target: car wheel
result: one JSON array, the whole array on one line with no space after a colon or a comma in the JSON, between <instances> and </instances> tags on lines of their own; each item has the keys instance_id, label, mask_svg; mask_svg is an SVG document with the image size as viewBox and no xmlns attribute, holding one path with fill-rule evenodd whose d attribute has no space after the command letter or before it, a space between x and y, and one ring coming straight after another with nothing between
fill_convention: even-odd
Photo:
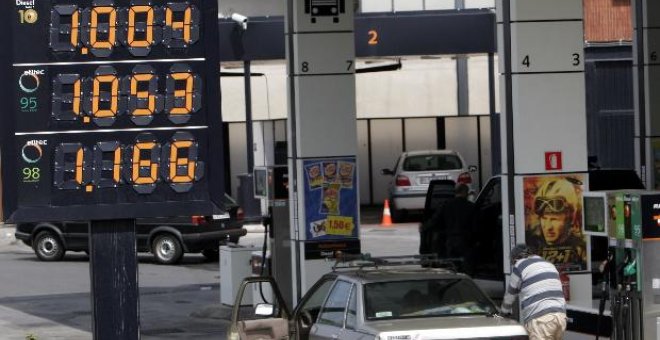
<instances>
[{"instance_id":1,"label":"car wheel","mask_svg":"<svg viewBox=\"0 0 660 340\"><path fill-rule=\"evenodd\" d=\"M202 255L207 259L211 261L218 261L219 259L219 250L217 249L206 249L202 251Z\"/></svg>"},{"instance_id":2,"label":"car wheel","mask_svg":"<svg viewBox=\"0 0 660 340\"><path fill-rule=\"evenodd\" d=\"M178 262L183 255L183 250L181 245L178 239L174 235L170 234L160 234L154 238L154 240L152 243L152 252L157 262L161 264L174 264Z\"/></svg>"},{"instance_id":3,"label":"car wheel","mask_svg":"<svg viewBox=\"0 0 660 340\"><path fill-rule=\"evenodd\" d=\"M35 253L40 260L45 261L58 261L62 259L66 251L62 242L58 236L54 232L50 231L41 231L36 237L34 243L34 249Z\"/></svg>"}]
</instances>

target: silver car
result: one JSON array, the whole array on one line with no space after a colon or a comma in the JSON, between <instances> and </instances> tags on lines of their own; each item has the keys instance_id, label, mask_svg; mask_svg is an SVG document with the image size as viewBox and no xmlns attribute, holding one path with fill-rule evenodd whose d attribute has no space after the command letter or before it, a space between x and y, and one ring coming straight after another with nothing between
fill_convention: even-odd
<instances>
[{"instance_id":1,"label":"silver car","mask_svg":"<svg viewBox=\"0 0 660 340\"><path fill-rule=\"evenodd\" d=\"M433 180L443 179L471 185L472 181L471 172L477 171L475 166L468 167L459 153L451 150L425 150L406 152L402 153L398 159L393 169L382 169L380 174L392 176L388 191L391 215L394 222L400 221L408 211L423 211L425 199L429 183Z\"/></svg>"},{"instance_id":2,"label":"silver car","mask_svg":"<svg viewBox=\"0 0 660 340\"><path fill-rule=\"evenodd\" d=\"M254 277L246 279L240 289L233 311L228 340L275 339L328 340L332 339L353 340L361 339L370 340L483 339L528 339L525 328L516 321L499 316L493 303L468 276L444 269L415 266L402 266L390 267L382 262L378 265L361 265L357 268L338 269L324 276L307 292L293 312L289 313L272 278L268 277ZM239 307L246 304L241 299L247 285L266 283L273 285L274 294L271 302L248 307Z\"/></svg>"}]
</instances>

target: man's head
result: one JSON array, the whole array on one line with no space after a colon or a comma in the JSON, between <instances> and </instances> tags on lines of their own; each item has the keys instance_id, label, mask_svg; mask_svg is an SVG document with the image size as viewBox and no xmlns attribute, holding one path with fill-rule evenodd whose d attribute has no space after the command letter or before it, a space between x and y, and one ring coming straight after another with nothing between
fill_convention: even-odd
<instances>
[{"instance_id":1,"label":"man's head","mask_svg":"<svg viewBox=\"0 0 660 340\"><path fill-rule=\"evenodd\" d=\"M524 244L518 244L513 248L512 247L510 255L511 261L512 265L513 264L517 261L524 258L534 255L534 254L533 250L526 245Z\"/></svg>"},{"instance_id":2,"label":"man's head","mask_svg":"<svg viewBox=\"0 0 660 340\"><path fill-rule=\"evenodd\" d=\"M458 197L468 197L469 193L469 188L466 184L460 183L461 184L457 184L455 188L455 196Z\"/></svg>"},{"instance_id":3,"label":"man's head","mask_svg":"<svg viewBox=\"0 0 660 340\"><path fill-rule=\"evenodd\" d=\"M578 203L578 198L573 183L565 179L551 179L543 184L537 192L534 202L534 211L538 215L541 225L542 232L545 240L549 245L557 244L565 241L576 218Z\"/></svg>"}]
</instances>

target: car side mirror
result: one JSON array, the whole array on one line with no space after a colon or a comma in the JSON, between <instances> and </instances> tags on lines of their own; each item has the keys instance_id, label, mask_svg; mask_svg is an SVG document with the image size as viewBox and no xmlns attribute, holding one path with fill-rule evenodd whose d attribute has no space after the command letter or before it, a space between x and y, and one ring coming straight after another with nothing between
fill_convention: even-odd
<instances>
[{"instance_id":1,"label":"car side mirror","mask_svg":"<svg viewBox=\"0 0 660 340\"><path fill-rule=\"evenodd\" d=\"M255 310L255 315L264 316L272 316L274 312L274 306L271 304L261 303L256 305Z\"/></svg>"},{"instance_id":2,"label":"car side mirror","mask_svg":"<svg viewBox=\"0 0 660 340\"><path fill-rule=\"evenodd\" d=\"M468 168L469 172L476 172L478 170L477 166L473 165L470 165Z\"/></svg>"},{"instance_id":3,"label":"car side mirror","mask_svg":"<svg viewBox=\"0 0 660 340\"><path fill-rule=\"evenodd\" d=\"M390 175L390 176L394 175L394 172L392 170L388 169L381 169L381 175Z\"/></svg>"}]
</instances>

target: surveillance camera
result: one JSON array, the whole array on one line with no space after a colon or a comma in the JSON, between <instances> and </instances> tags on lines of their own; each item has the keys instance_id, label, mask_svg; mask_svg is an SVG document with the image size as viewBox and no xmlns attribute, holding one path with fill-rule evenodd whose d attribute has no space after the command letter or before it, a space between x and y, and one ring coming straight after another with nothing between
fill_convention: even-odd
<instances>
[{"instance_id":1,"label":"surveillance camera","mask_svg":"<svg viewBox=\"0 0 660 340\"><path fill-rule=\"evenodd\" d=\"M241 25L244 30L248 28L247 27L248 17L245 16L237 13L233 13L231 16L231 19L237 23Z\"/></svg>"}]
</instances>

